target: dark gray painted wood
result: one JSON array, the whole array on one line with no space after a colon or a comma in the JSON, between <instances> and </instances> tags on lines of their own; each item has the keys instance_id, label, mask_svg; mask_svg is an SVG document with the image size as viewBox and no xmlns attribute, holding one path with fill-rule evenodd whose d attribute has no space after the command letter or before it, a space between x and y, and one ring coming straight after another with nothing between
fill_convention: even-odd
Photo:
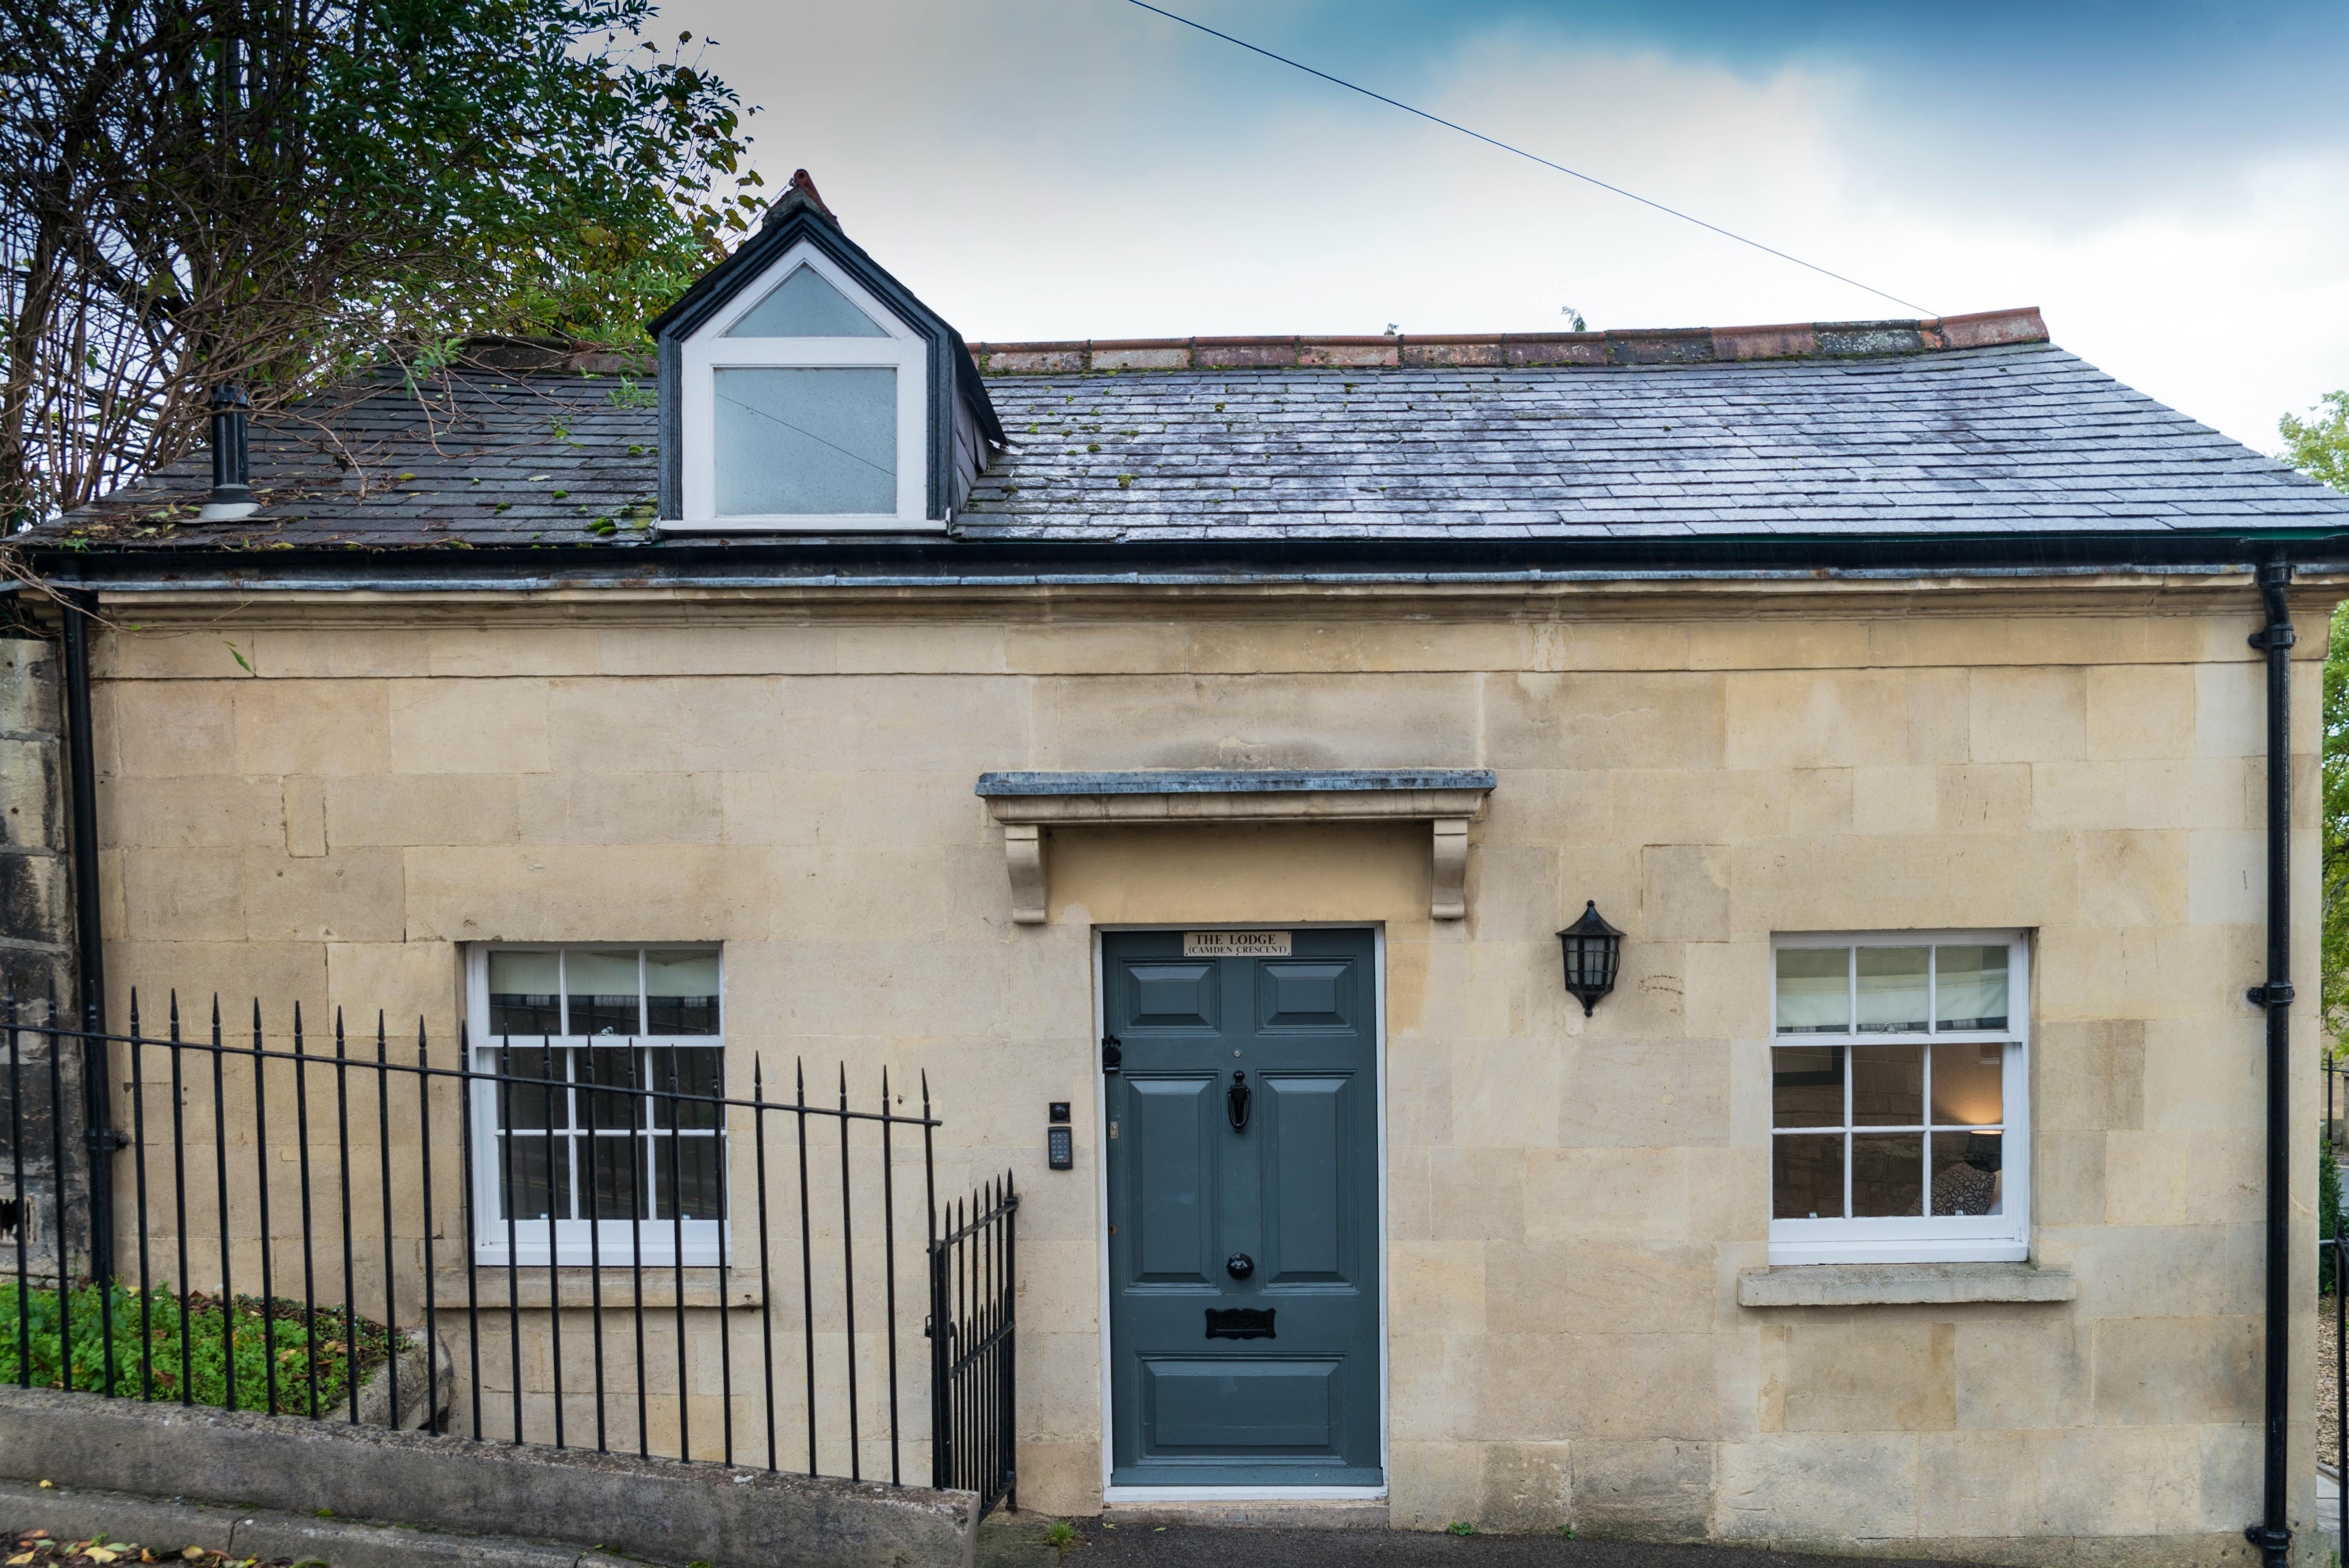
<instances>
[{"instance_id":1,"label":"dark gray painted wood","mask_svg":"<svg viewBox=\"0 0 2349 1568\"><path fill-rule=\"evenodd\" d=\"M1374 942L1369 930L1295 930L1288 958L1184 958L1181 932L1114 934L1104 936L1105 1019L1122 1045L1123 1070L1106 1079L1109 1138L1112 1480L1130 1485L1372 1485L1380 1480L1380 1256ZM1208 1337L1209 1313L1270 1312L1271 1337ZM1231 1126L1233 1072L1246 1072L1250 1099L1245 1129ZM1254 1264L1244 1279L1227 1266L1237 1253Z\"/></svg>"}]
</instances>

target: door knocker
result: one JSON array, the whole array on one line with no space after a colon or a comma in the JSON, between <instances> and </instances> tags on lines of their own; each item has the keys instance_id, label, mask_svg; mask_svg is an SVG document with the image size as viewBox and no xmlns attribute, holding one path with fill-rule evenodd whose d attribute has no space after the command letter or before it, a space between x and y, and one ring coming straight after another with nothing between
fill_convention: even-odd
<instances>
[{"instance_id":1,"label":"door knocker","mask_svg":"<svg viewBox=\"0 0 2349 1568\"><path fill-rule=\"evenodd\" d=\"M1252 1092L1247 1084L1245 1072L1237 1070L1233 1074L1233 1081L1227 1091L1227 1109L1230 1124L1235 1131L1245 1130L1249 1118Z\"/></svg>"}]
</instances>

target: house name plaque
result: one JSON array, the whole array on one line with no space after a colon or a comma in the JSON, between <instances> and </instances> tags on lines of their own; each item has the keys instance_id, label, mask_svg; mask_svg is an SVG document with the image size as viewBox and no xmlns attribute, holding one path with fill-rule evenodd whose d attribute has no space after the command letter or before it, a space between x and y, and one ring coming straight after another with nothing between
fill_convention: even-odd
<instances>
[{"instance_id":1,"label":"house name plaque","mask_svg":"<svg viewBox=\"0 0 2349 1568\"><path fill-rule=\"evenodd\" d=\"M1187 958L1214 957L1287 957L1292 955L1292 934L1287 931L1256 931L1248 932L1186 932L1184 935L1184 956Z\"/></svg>"}]
</instances>

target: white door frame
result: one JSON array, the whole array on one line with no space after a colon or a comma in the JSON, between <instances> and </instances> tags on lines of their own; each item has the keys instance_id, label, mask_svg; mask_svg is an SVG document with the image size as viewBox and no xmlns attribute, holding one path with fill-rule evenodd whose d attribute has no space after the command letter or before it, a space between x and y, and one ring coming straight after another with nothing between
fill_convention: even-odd
<instances>
[{"instance_id":1,"label":"white door frame","mask_svg":"<svg viewBox=\"0 0 2349 1568\"><path fill-rule=\"evenodd\" d=\"M1388 1232L1388 1156L1385 1055L1385 923L1377 920L1254 921L1245 922L1097 923L1091 928L1094 1027L1091 1060L1096 1145L1096 1225L1101 1387L1100 1438L1103 1504L1130 1503L1344 1501L1384 1501L1392 1484L1389 1332L1391 1284ZM1105 1076L1100 1071L1099 1042L1107 1034L1102 935L1115 932L1255 930L1270 929L1368 929L1373 936L1373 1068L1376 1127L1377 1242L1380 1270L1378 1349L1380 1460L1385 1482L1375 1487L1113 1485L1113 1368L1111 1341L1111 1282L1108 1241L1108 1150Z\"/></svg>"}]
</instances>

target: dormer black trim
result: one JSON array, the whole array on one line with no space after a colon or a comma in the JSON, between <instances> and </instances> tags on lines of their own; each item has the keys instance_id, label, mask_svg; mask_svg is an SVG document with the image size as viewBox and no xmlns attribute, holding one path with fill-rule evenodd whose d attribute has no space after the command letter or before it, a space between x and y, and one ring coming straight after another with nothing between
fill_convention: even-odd
<instances>
[{"instance_id":1,"label":"dormer black trim","mask_svg":"<svg viewBox=\"0 0 2349 1568\"><path fill-rule=\"evenodd\" d=\"M988 442L999 448L1006 442L1003 428L977 367L959 334L848 238L821 202L794 187L771 210L760 229L646 327L657 343L660 436L658 496L661 520L682 518L682 345L707 322L802 242L815 247L926 341L927 476L925 516L935 522L947 520L953 497L956 399L970 405Z\"/></svg>"}]
</instances>

